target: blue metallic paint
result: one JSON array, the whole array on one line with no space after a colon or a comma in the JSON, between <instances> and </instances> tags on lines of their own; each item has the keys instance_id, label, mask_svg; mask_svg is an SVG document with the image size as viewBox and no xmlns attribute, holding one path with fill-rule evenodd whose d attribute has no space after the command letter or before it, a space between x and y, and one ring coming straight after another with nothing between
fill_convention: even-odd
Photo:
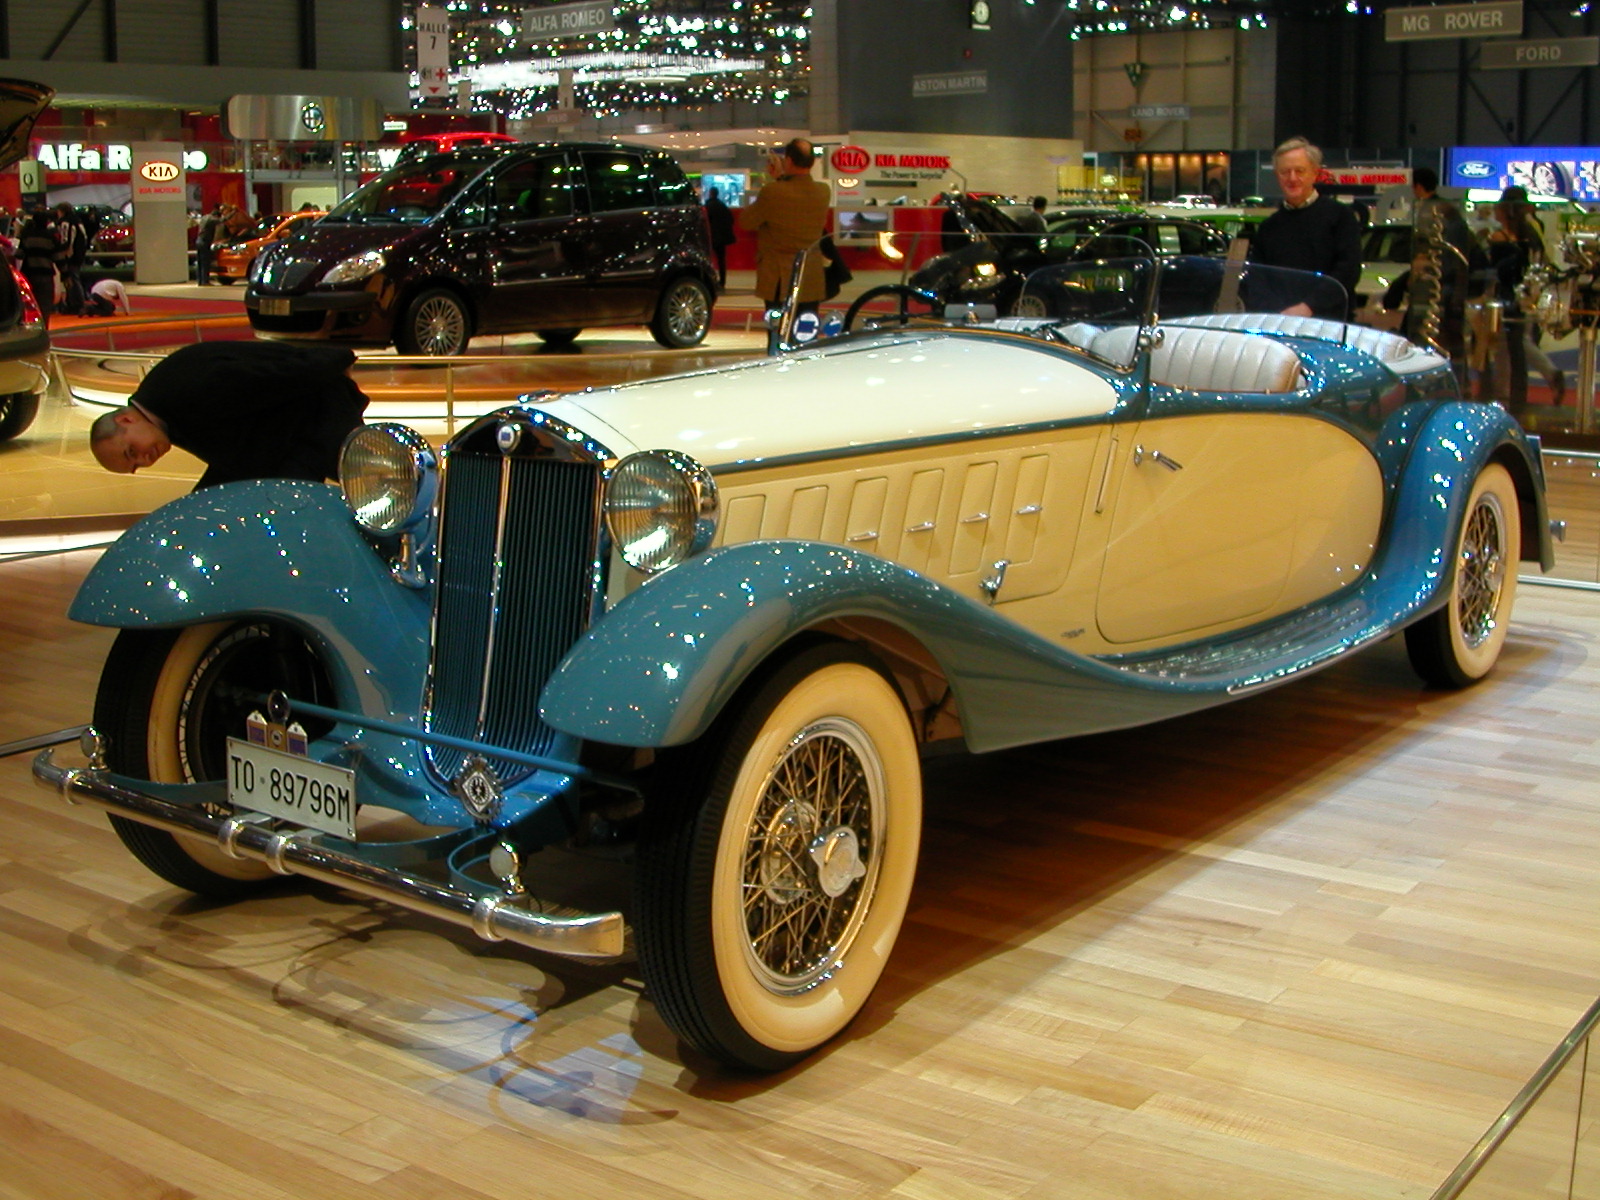
<instances>
[{"instance_id":1,"label":"blue metallic paint","mask_svg":"<svg viewBox=\"0 0 1600 1200\"><path fill-rule=\"evenodd\" d=\"M68 614L77 621L129 629L176 627L232 618L268 617L300 628L320 647L341 707L385 720L410 721L422 710L432 592L400 586L390 578L387 562L360 533L336 488L284 480L266 480L206 489L177 499L135 525L105 553L84 582ZM321 759L357 768L364 801L386 804L430 825L457 826L473 823L456 798L441 788L424 765L421 745L411 738L341 725L313 749ZM571 783L566 776L540 770L507 795L497 826L522 822Z\"/></svg>"},{"instance_id":2,"label":"blue metallic paint","mask_svg":"<svg viewBox=\"0 0 1600 1200\"><path fill-rule=\"evenodd\" d=\"M981 751L1146 723L1224 701L1235 691L1278 683L1421 617L1444 602L1450 554L1472 481L1483 465L1510 450L1525 458L1527 444L1501 409L1454 402L1438 406L1416 437L1391 507L1386 538L1369 572L1355 585L1287 619L1141 658L1093 658L1070 653L987 608L894 563L836 546L805 542L758 542L728 547L669 571L624 599L582 637L546 685L540 711L550 725L583 738L629 746L667 746L690 742L705 730L757 665L801 632L836 617L874 617L903 628L927 647L949 679L970 749ZM1307 627L1319 608L1329 612L1328 637L1299 644L1281 642L1283 630ZM1228 653L1250 645L1255 651L1247 664L1228 665ZM1176 669L1199 661L1206 669Z\"/></svg>"}]
</instances>

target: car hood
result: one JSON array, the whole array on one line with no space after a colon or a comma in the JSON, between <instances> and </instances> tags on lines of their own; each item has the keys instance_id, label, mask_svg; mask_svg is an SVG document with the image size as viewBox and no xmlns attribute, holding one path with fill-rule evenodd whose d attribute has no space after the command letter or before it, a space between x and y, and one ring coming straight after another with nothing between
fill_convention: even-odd
<instances>
[{"instance_id":1,"label":"car hood","mask_svg":"<svg viewBox=\"0 0 1600 1200\"><path fill-rule=\"evenodd\" d=\"M313 226L302 234L284 240L286 244L294 245L297 256L320 258L330 267L343 258L370 250L387 250L417 235L423 227L415 225L346 223L323 221Z\"/></svg>"},{"instance_id":2,"label":"car hood","mask_svg":"<svg viewBox=\"0 0 1600 1200\"><path fill-rule=\"evenodd\" d=\"M27 156L30 135L36 120L48 105L55 93L53 89L45 85L17 79L0 79L0 168L9 167Z\"/></svg>"},{"instance_id":3,"label":"car hood","mask_svg":"<svg viewBox=\"0 0 1600 1200\"><path fill-rule=\"evenodd\" d=\"M1067 353L1002 337L933 334L849 343L729 368L580 393L538 405L590 434L618 455L645 449L677 449L715 470L825 453L860 455L872 447L901 446L1002 432L1009 429L1107 416L1118 399L1109 381Z\"/></svg>"}]
</instances>

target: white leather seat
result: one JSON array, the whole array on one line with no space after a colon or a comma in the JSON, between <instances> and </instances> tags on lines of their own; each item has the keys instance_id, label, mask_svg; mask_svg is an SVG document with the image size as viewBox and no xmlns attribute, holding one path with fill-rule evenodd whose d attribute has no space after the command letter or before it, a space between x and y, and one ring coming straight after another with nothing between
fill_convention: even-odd
<instances>
[{"instance_id":1,"label":"white leather seat","mask_svg":"<svg viewBox=\"0 0 1600 1200\"><path fill-rule=\"evenodd\" d=\"M1177 325L1221 329L1238 329L1335 342L1372 355L1398 374L1404 374L1433 369L1448 364L1444 358L1416 345L1400 335L1371 327L1315 317L1266 313L1225 313L1182 318L1163 323L1163 327Z\"/></svg>"},{"instance_id":2,"label":"white leather seat","mask_svg":"<svg viewBox=\"0 0 1600 1200\"><path fill-rule=\"evenodd\" d=\"M1151 379L1171 387L1202 391L1276 393L1295 391L1300 383L1300 359L1291 348L1273 338L1221 328L1163 323L1160 327L1160 343L1151 351ZM1132 326L1110 329L1094 338L1093 352L1116 361L1130 361L1137 328Z\"/></svg>"}]
</instances>

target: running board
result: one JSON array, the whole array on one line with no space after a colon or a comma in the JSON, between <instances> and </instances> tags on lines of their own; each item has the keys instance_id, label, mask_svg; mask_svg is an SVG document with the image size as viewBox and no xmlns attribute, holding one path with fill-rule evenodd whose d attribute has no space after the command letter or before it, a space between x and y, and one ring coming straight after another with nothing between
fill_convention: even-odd
<instances>
[{"instance_id":1,"label":"running board","mask_svg":"<svg viewBox=\"0 0 1600 1200\"><path fill-rule=\"evenodd\" d=\"M1363 585L1327 603L1227 635L1151 653L1096 657L1101 664L1150 680L1177 681L1238 695L1281 683L1297 673L1324 666L1327 662L1393 633L1392 614L1376 612Z\"/></svg>"},{"instance_id":2,"label":"running board","mask_svg":"<svg viewBox=\"0 0 1600 1200\"><path fill-rule=\"evenodd\" d=\"M527 898L507 893L475 893L427 880L318 845L314 831L280 832L253 819L213 815L199 808L120 785L99 769L59 767L48 748L33 760L35 781L74 804L88 802L110 812L168 832L211 840L232 857L263 862L277 873L303 875L466 927L487 941L502 941L573 958L614 958L623 954L625 926L620 912L565 916L532 912L523 905Z\"/></svg>"}]
</instances>

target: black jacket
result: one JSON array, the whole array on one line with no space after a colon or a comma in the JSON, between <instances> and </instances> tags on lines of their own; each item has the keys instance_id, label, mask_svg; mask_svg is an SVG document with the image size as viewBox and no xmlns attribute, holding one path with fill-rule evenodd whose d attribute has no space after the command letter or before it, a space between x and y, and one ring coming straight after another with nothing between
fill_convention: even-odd
<instances>
[{"instance_id":1,"label":"black jacket","mask_svg":"<svg viewBox=\"0 0 1600 1200\"><path fill-rule=\"evenodd\" d=\"M163 422L170 441L208 464L197 488L238 480L275 477L320 481L337 475L339 453L346 435L360 425L368 400L346 373L356 356L342 346L253 342L204 342L178 349L150 370L131 399L135 404Z\"/></svg>"},{"instance_id":2,"label":"black jacket","mask_svg":"<svg viewBox=\"0 0 1600 1200\"><path fill-rule=\"evenodd\" d=\"M1351 208L1329 197L1320 195L1314 202L1299 209L1280 208L1261 223L1251 239L1250 260L1269 265L1325 274L1342 284L1348 297L1353 297L1362 276L1360 223Z\"/></svg>"}]
</instances>

